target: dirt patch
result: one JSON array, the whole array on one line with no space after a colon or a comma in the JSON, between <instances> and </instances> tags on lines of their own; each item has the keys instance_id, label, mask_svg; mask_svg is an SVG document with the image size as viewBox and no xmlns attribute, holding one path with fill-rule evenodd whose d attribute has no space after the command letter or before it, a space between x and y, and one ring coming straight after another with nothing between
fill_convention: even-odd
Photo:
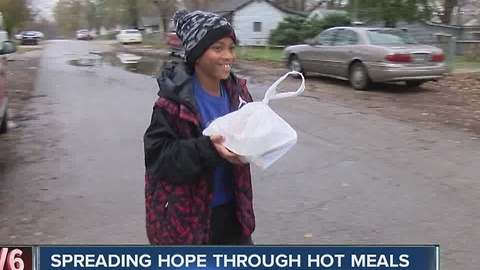
<instances>
[{"instance_id":1,"label":"dirt patch","mask_svg":"<svg viewBox=\"0 0 480 270\"><path fill-rule=\"evenodd\" d=\"M7 95L9 99L8 109L9 119L9 125L10 129L8 133L0 135L0 176L4 173L7 168L16 163L16 155L15 153L16 145L19 139L19 128L22 122L26 120L28 114L24 113L25 106L34 95L33 91L35 83L37 71L42 53L42 49L37 49L18 54L9 55L7 66L7 80L8 84Z\"/></svg>"},{"instance_id":2,"label":"dirt patch","mask_svg":"<svg viewBox=\"0 0 480 270\"><path fill-rule=\"evenodd\" d=\"M438 128L442 125L451 127L480 135L480 94L479 79L466 75L452 75L438 81L427 83L420 87L415 88L394 84L383 84L375 85L368 91L355 91L350 88L347 82L318 78L312 78L308 94L314 97L333 100L354 108L360 108L372 110L379 114L407 121L413 121L434 128ZM319 85L319 81L325 82L332 86L330 89ZM336 88L337 85L344 85L343 91Z\"/></svg>"},{"instance_id":3,"label":"dirt patch","mask_svg":"<svg viewBox=\"0 0 480 270\"><path fill-rule=\"evenodd\" d=\"M318 99L326 102L337 103L341 105L376 113L402 120L415 122L435 128L446 125L458 129L474 133L474 138L480 135L480 73L469 73L448 76L436 82L430 82L418 87L410 87L400 84L378 84L372 85L369 91L354 91L347 82L313 75L307 76L306 83L306 90L303 95ZM272 83L288 70L277 63L273 65L266 63L258 64L248 61L238 61L241 73L250 77L251 81L255 83L265 82ZM297 89L299 83L297 79L289 78L279 87L288 90Z\"/></svg>"},{"instance_id":4,"label":"dirt patch","mask_svg":"<svg viewBox=\"0 0 480 270\"><path fill-rule=\"evenodd\" d=\"M32 90L33 92L36 76L42 52L41 48L36 50L31 50L21 54L13 55L10 57L7 68L7 77L8 85L7 94L9 98L9 107L10 119L14 122L18 121L21 117L24 106L32 96Z\"/></svg>"}]
</instances>

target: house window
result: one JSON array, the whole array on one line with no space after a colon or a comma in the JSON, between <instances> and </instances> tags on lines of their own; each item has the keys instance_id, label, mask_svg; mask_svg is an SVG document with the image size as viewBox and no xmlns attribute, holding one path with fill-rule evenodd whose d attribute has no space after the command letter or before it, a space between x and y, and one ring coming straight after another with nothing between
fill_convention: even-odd
<instances>
[{"instance_id":1,"label":"house window","mask_svg":"<svg viewBox=\"0 0 480 270\"><path fill-rule=\"evenodd\" d=\"M263 31L261 29L261 22L254 22L253 24L253 28L254 32L259 32Z\"/></svg>"}]
</instances>

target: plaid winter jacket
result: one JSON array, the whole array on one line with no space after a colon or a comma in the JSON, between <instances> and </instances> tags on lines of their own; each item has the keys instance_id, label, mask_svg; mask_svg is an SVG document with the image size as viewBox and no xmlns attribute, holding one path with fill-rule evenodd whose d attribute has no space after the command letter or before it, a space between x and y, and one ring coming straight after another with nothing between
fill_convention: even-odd
<instances>
[{"instance_id":1,"label":"plaid winter jacket","mask_svg":"<svg viewBox=\"0 0 480 270\"><path fill-rule=\"evenodd\" d=\"M157 80L160 89L158 93L159 98L155 103L150 124L144 136L145 165L146 169L145 180L146 227L149 243L157 245L191 245L208 244L210 228L210 205L212 198L214 181L213 176L214 169L221 160L215 148L208 137L202 135L201 119L194 97L194 92L191 74L183 64L165 67ZM252 204L252 187L250 169L248 164L234 166L235 180L236 213L244 236L250 236L255 228L255 219ZM230 107L231 111L238 109L245 102L251 102L252 98L246 86L246 80L238 78L232 73L230 77L223 82L230 99Z\"/></svg>"}]
</instances>

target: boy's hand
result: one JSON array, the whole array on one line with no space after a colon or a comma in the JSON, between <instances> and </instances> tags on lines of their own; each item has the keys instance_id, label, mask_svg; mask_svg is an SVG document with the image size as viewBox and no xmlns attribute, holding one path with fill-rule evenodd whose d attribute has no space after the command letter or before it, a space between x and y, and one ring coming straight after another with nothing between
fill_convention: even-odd
<instances>
[{"instance_id":1,"label":"boy's hand","mask_svg":"<svg viewBox=\"0 0 480 270\"><path fill-rule=\"evenodd\" d=\"M222 144L224 140L223 136L219 135L213 135L209 137L215 147L220 156L228 161L233 164L244 164L244 162L240 160L240 157L223 146Z\"/></svg>"}]
</instances>

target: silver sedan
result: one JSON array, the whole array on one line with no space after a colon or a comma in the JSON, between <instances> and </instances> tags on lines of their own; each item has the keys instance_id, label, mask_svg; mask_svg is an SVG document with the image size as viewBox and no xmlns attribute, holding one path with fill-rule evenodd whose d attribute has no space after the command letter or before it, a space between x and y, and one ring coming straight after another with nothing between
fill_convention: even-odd
<instances>
[{"instance_id":1,"label":"silver sedan","mask_svg":"<svg viewBox=\"0 0 480 270\"><path fill-rule=\"evenodd\" d=\"M447 74L448 70L444 62L445 56L443 49L432 46L419 44L412 39L405 30L390 28L344 27L333 27L322 32L305 44L286 47L284 51L284 59L289 69L304 73L311 72L326 76L349 80L352 87L358 90L366 90L371 82L405 82L410 86L418 86L425 82L439 79Z\"/></svg>"}]
</instances>

